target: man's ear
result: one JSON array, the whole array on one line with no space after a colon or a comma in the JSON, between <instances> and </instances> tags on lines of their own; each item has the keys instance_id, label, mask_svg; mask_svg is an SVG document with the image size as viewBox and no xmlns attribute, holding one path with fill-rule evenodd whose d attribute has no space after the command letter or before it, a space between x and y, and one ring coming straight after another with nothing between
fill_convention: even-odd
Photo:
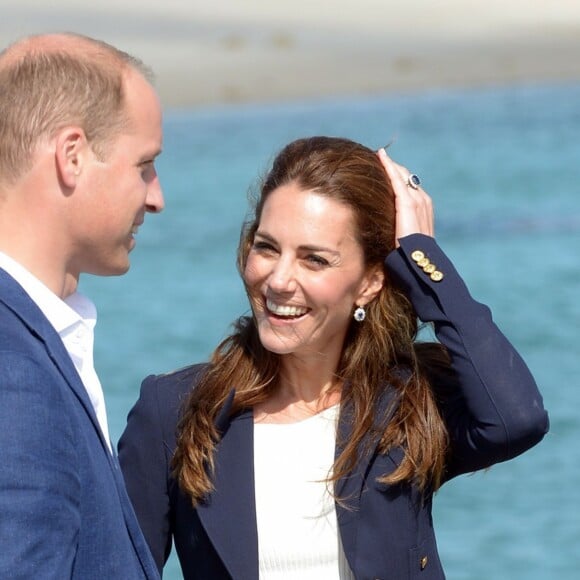
<instances>
[{"instance_id":1,"label":"man's ear","mask_svg":"<svg viewBox=\"0 0 580 580\"><path fill-rule=\"evenodd\" d=\"M61 129L56 136L55 141L55 162L60 181L66 188L74 188L77 183L87 159L89 148L84 131L78 127L71 126Z\"/></svg>"},{"instance_id":2,"label":"man's ear","mask_svg":"<svg viewBox=\"0 0 580 580\"><path fill-rule=\"evenodd\" d=\"M358 298L356 302L357 305L364 306L373 300L379 293L384 284L385 276L383 266L375 266L368 271L364 278Z\"/></svg>"}]
</instances>

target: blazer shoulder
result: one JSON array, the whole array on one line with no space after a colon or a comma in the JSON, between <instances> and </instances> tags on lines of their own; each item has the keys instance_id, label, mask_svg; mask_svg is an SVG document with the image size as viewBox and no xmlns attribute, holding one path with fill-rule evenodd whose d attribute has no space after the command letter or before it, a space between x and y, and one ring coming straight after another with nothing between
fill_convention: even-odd
<instances>
[{"instance_id":1,"label":"blazer shoulder","mask_svg":"<svg viewBox=\"0 0 580 580\"><path fill-rule=\"evenodd\" d=\"M197 363L164 373L156 375L151 375L144 380L144 384L153 384L157 390L166 394L169 398L173 395L181 395L189 393L197 384L208 366L208 363Z\"/></svg>"},{"instance_id":2,"label":"blazer shoulder","mask_svg":"<svg viewBox=\"0 0 580 580\"><path fill-rule=\"evenodd\" d=\"M30 327L25 323L18 310L13 305L7 304L3 299L0 291L0 348L10 348L10 350L17 350L23 347L25 352L29 352L30 347L29 343L32 332Z\"/></svg>"},{"instance_id":3,"label":"blazer shoulder","mask_svg":"<svg viewBox=\"0 0 580 580\"><path fill-rule=\"evenodd\" d=\"M207 363L200 363L187 366L176 370L161 374L148 376L143 380L138 404L147 408L156 407L158 413L164 423L175 424L178 419L181 408L189 393L194 389L203 373L207 367Z\"/></svg>"}]
</instances>

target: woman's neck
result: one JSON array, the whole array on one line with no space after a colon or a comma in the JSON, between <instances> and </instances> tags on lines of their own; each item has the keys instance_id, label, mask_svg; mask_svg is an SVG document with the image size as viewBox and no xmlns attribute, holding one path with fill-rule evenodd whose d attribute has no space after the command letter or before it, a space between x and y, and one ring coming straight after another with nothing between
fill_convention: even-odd
<instances>
[{"instance_id":1,"label":"woman's neck","mask_svg":"<svg viewBox=\"0 0 580 580\"><path fill-rule=\"evenodd\" d=\"M336 376L334 365L325 365L323 361L307 361L292 357L283 357L277 389L269 399L254 408L254 422L287 423L300 421L316 414L340 402L342 383Z\"/></svg>"}]
</instances>

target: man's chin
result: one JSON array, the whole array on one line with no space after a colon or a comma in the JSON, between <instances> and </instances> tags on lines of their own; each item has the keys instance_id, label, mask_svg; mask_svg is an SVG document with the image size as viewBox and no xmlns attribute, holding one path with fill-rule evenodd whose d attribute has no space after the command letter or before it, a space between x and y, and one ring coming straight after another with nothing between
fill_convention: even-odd
<instances>
[{"instance_id":1,"label":"man's chin","mask_svg":"<svg viewBox=\"0 0 580 580\"><path fill-rule=\"evenodd\" d=\"M97 276L110 277L121 276L128 272L130 268L130 263L128 260L124 262L120 262L116 264L112 264L100 265L90 269L86 269L86 273Z\"/></svg>"}]
</instances>

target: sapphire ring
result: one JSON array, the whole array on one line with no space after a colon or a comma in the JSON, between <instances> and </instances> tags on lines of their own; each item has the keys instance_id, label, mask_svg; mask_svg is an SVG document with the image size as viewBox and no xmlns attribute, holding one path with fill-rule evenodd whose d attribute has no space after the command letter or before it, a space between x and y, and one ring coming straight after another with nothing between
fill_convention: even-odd
<instances>
[{"instance_id":1,"label":"sapphire ring","mask_svg":"<svg viewBox=\"0 0 580 580\"><path fill-rule=\"evenodd\" d=\"M420 187L421 183L421 181L419 177L415 174L410 174L407 179L407 185L412 188L416 190Z\"/></svg>"}]
</instances>

